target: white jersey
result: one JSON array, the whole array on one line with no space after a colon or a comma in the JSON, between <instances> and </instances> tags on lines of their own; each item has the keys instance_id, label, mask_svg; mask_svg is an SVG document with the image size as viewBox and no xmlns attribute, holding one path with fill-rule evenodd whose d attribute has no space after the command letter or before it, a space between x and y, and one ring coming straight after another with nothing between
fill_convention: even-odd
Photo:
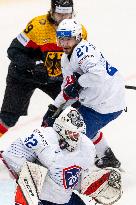
<instances>
[{"instance_id":1,"label":"white jersey","mask_svg":"<svg viewBox=\"0 0 136 205\"><path fill-rule=\"evenodd\" d=\"M63 204L68 202L71 196L73 190L78 183L80 178L82 174L86 174L87 170L90 170L94 164L95 150L94 146L91 141L85 135L81 134L78 146L75 151L71 152L65 150L61 150L59 146L57 134L52 127L44 128L39 127L41 128L35 129L32 133L27 136L20 138L13 143L3 155L5 159L8 163L16 172L20 171L23 164L26 159L33 162L36 159L41 162L42 165L48 169L48 172L46 177L44 183L40 197L41 200L46 200L55 203L59 204Z\"/></svg>"},{"instance_id":2,"label":"white jersey","mask_svg":"<svg viewBox=\"0 0 136 205\"><path fill-rule=\"evenodd\" d=\"M80 91L79 100L81 104L85 106L93 109L98 112L103 114L110 113L122 110L125 108L125 86L124 81L119 72L116 68L109 64L100 52L90 43L88 41L82 40L74 49L69 61L68 55L64 53L61 59L61 63L64 80L62 85L62 89L70 83L73 72L77 72L81 75L78 80L79 84L84 88ZM54 105L58 107L64 102L62 91L55 100Z\"/></svg>"}]
</instances>

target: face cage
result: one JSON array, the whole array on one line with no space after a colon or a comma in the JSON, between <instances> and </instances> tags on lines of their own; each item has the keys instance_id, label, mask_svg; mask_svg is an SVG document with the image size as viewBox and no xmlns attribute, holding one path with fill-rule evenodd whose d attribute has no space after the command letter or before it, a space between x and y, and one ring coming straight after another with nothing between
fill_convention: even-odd
<instances>
[{"instance_id":1,"label":"face cage","mask_svg":"<svg viewBox=\"0 0 136 205\"><path fill-rule=\"evenodd\" d=\"M55 123L54 126L55 131L58 133L59 142L61 150L62 149L66 149L71 152L75 150L79 142L79 136L77 140L75 139L76 140L72 140L69 136L68 132L66 132L66 129L65 131L63 127L64 126L61 126L57 123ZM63 133L62 130L64 130ZM70 132L69 132L70 134L72 133Z\"/></svg>"}]
</instances>

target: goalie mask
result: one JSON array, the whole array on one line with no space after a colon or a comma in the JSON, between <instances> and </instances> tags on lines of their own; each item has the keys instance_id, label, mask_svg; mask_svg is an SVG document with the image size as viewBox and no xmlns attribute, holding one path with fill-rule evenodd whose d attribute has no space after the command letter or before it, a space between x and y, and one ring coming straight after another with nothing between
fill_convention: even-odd
<instances>
[{"instance_id":1,"label":"goalie mask","mask_svg":"<svg viewBox=\"0 0 136 205\"><path fill-rule=\"evenodd\" d=\"M82 117L78 111L75 108L69 107L63 111L55 121L53 126L54 130L58 133L60 148L62 149L66 149L71 152L74 151L78 144L79 143L80 133L85 133L86 127Z\"/></svg>"}]
</instances>

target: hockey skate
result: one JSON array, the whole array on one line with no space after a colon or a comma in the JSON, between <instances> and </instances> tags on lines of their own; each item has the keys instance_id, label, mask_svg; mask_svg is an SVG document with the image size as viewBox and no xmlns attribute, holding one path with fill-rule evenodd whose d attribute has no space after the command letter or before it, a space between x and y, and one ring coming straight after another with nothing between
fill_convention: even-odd
<instances>
[{"instance_id":1,"label":"hockey skate","mask_svg":"<svg viewBox=\"0 0 136 205\"><path fill-rule=\"evenodd\" d=\"M110 167L117 168L119 169L121 165L121 163L115 156L111 149L112 148L107 148L109 149L106 149L104 156L101 158L96 158L95 165L99 168L103 168Z\"/></svg>"}]
</instances>

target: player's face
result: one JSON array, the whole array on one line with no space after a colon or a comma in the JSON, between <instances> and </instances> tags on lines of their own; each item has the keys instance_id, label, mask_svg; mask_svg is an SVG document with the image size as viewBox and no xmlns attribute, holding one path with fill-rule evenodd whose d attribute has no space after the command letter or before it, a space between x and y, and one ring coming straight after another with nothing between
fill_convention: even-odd
<instances>
[{"instance_id":1,"label":"player's face","mask_svg":"<svg viewBox=\"0 0 136 205\"><path fill-rule=\"evenodd\" d=\"M79 133L70 131L68 130L66 130L66 135L69 136L67 137L73 141L78 141L79 137Z\"/></svg>"},{"instance_id":2,"label":"player's face","mask_svg":"<svg viewBox=\"0 0 136 205\"><path fill-rule=\"evenodd\" d=\"M71 54L74 48L77 44L77 41L75 37L67 38L69 37L65 37L63 38L59 38L58 41L59 46L63 48L63 51L67 54Z\"/></svg>"},{"instance_id":3,"label":"player's face","mask_svg":"<svg viewBox=\"0 0 136 205\"><path fill-rule=\"evenodd\" d=\"M52 16L58 26L60 22L65 19L71 19L72 17L72 13L60 13L54 12L52 15Z\"/></svg>"}]
</instances>

